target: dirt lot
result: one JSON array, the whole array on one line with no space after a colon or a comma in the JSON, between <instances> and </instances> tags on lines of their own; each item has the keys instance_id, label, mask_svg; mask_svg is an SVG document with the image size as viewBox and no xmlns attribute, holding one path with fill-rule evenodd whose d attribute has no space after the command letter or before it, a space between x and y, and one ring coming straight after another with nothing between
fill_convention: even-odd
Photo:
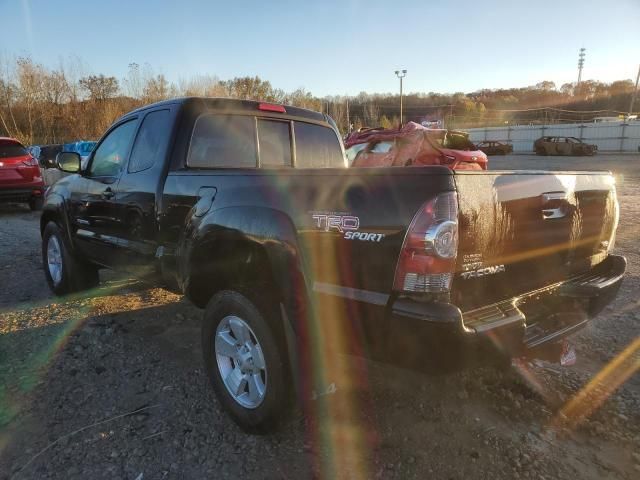
<instances>
[{"instance_id":1,"label":"dirt lot","mask_svg":"<svg viewBox=\"0 0 640 480\"><path fill-rule=\"evenodd\" d=\"M505 371L482 368L436 377L342 356L343 378L359 376L359 391L346 393L350 387L336 380L336 392L311 403L312 419L296 414L280 433L260 437L243 434L220 409L201 367L198 324L202 313L173 294L107 273L99 289L88 295L60 300L49 295L41 268L38 215L21 206L0 206L0 478L34 479L293 478L333 478L556 479L640 478L640 379L636 372L640 362L640 155L601 155L591 158L491 157L492 168L609 169L616 172L622 210L616 249L629 259L629 272L618 299L574 339L579 359L575 367L530 363ZM358 415L343 417L331 405L347 402ZM625 349L635 341L635 350Z\"/></svg>"}]
</instances>

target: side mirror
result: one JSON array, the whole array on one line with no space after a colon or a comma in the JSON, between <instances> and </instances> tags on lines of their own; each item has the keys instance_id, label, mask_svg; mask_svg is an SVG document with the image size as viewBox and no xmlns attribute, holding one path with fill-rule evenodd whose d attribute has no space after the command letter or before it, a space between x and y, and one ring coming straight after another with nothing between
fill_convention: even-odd
<instances>
[{"instance_id":1,"label":"side mirror","mask_svg":"<svg viewBox=\"0 0 640 480\"><path fill-rule=\"evenodd\" d=\"M80 172L81 168L81 158L79 154L75 152L60 152L56 157L56 162L57 166L61 171L69 173L76 173Z\"/></svg>"}]
</instances>

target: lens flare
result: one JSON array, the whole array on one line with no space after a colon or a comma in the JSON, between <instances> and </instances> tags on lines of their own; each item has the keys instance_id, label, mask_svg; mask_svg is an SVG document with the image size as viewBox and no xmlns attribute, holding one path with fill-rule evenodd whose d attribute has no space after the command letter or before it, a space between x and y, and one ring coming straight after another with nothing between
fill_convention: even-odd
<instances>
[{"instance_id":1,"label":"lens flare","mask_svg":"<svg viewBox=\"0 0 640 480\"><path fill-rule=\"evenodd\" d=\"M619 354L614 358L594 377L562 407L553 421L553 425L565 427L574 429L602 405L606 399L640 368L640 336L632 342Z\"/></svg>"}]
</instances>

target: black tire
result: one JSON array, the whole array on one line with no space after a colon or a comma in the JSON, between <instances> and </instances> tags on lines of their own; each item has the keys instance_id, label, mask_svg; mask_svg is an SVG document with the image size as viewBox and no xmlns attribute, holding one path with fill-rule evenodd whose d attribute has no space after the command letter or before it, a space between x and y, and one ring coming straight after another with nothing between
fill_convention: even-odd
<instances>
[{"instance_id":1,"label":"black tire","mask_svg":"<svg viewBox=\"0 0 640 480\"><path fill-rule=\"evenodd\" d=\"M286 360L286 354L278 325L272 322L278 322L277 310L267 307L260 309L244 295L236 291L226 290L213 295L205 310L201 333L203 357L206 372L219 401L237 424L245 431L251 433L265 433L275 430L286 416L292 394ZM265 384L264 397L258 405L252 408L241 405L232 395L225 384L218 363L214 346L218 326L231 316L235 316L241 319L250 327L252 336L260 346L263 354L265 367Z\"/></svg>"},{"instance_id":2,"label":"black tire","mask_svg":"<svg viewBox=\"0 0 640 480\"><path fill-rule=\"evenodd\" d=\"M33 211L38 211L42 210L44 201L45 200L41 197L32 197L29 201L29 208Z\"/></svg>"},{"instance_id":3,"label":"black tire","mask_svg":"<svg viewBox=\"0 0 640 480\"><path fill-rule=\"evenodd\" d=\"M99 276L97 267L74 257L71 253L67 243L63 232L57 224L53 222L49 222L44 228L42 242L42 252L43 268L47 282L52 292L59 296L92 288L98 285L99 281ZM59 248L61 260L61 274L59 279L54 279L49 266L48 249L49 243L52 236L56 241Z\"/></svg>"}]
</instances>

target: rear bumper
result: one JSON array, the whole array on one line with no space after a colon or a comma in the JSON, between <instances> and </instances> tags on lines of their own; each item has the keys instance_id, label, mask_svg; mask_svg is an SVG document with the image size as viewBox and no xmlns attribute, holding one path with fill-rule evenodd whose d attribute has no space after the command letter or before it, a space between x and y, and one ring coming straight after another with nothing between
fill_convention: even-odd
<instances>
[{"instance_id":1,"label":"rear bumper","mask_svg":"<svg viewBox=\"0 0 640 480\"><path fill-rule=\"evenodd\" d=\"M408 325L416 336L416 325L421 332L437 330L464 341L474 341L490 337L494 343L498 342L514 356L523 350L533 349L558 340L577 331L614 299L622 282L626 268L626 258L611 254L605 260L591 271L562 282L487 306L463 312L454 305L446 303L421 302L405 298L398 298L391 307L392 324L395 330L403 325Z\"/></svg>"},{"instance_id":2,"label":"rear bumper","mask_svg":"<svg viewBox=\"0 0 640 480\"><path fill-rule=\"evenodd\" d=\"M17 187L6 188L4 187L0 187L0 202L5 203L18 203L27 202L34 197L39 197L44 195L45 187L43 183L39 182L32 185L21 185Z\"/></svg>"}]
</instances>

